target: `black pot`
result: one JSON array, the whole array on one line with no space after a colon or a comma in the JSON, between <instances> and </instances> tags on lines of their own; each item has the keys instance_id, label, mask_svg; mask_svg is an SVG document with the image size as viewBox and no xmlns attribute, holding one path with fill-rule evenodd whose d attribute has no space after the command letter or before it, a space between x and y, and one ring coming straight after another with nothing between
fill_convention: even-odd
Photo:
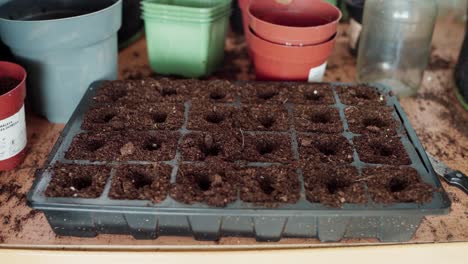
<instances>
[{"instance_id":1,"label":"black pot","mask_svg":"<svg viewBox=\"0 0 468 264\"><path fill-rule=\"evenodd\" d=\"M4 43L0 41L0 61L12 61L13 57L9 49Z\"/></svg>"},{"instance_id":2,"label":"black pot","mask_svg":"<svg viewBox=\"0 0 468 264\"><path fill-rule=\"evenodd\" d=\"M465 37L464 43L462 48L457 66L455 72L456 81L459 93L466 103L468 103L468 23L467 21ZM467 13L468 15L468 11L467 9Z\"/></svg>"},{"instance_id":3,"label":"black pot","mask_svg":"<svg viewBox=\"0 0 468 264\"><path fill-rule=\"evenodd\" d=\"M358 23L358 25L352 25L349 30L348 35L352 36L353 32L350 31L356 31L356 30L361 27L362 23L364 10L365 0L345 0L346 7L348 11L350 18L351 18L356 22L350 22L353 23ZM359 49L359 44L360 34L355 38L351 40L350 41L350 51L352 55L357 56L357 53Z\"/></svg>"},{"instance_id":4,"label":"black pot","mask_svg":"<svg viewBox=\"0 0 468 264\"><path fill-rule=\"evenodd\" d=\"M140 8L141 0L123 0L123 15L122 26L118 33L119 47L124 47L130 44L130 43L139 33L142 29L144 24L141 18L141 10Z\"/></svg>"}]
</instances>

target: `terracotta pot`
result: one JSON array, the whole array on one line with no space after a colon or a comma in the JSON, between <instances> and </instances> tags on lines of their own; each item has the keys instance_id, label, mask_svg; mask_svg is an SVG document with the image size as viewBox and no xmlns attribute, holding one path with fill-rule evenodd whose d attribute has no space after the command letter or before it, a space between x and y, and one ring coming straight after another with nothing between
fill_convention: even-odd
<instances>
[{"instance_id":1,"label":"terracotta pot","mask_svg":"<svg viewBox=\"0 0 468 264\"><path fill-rule=\"evenodd\" d=\"M242 18L244 34L248 31L249 27L249 19L248 8L251 0L238 0L239 3L239 7L242 13Z\"/></svg>"},{"instance_id":2,"label":"terracotta pot","mask_svg":"<svg viewBox=\"0 0 468 264\"><path fill-rule=\"evenodd\" d=\"M291 46L281 45L267 41L254 34L253 30L248 30L246 36L250 50L251 58L255 66L257 79L262 80L293 81L320 81L326 67L326 63L333 50L336 39L336 35L321 44L308 46Z\"/></svg>"},{"instance_id":3,"label":"terracotta pot","mask_svg":"<svg viewBox=\"0 0 468 264\"><path fill-rule=\"evenodd\" d=\"M24 102L26 95L26 71L19 65L12 63L0 61L0 78L10 77L19 81L19 84L14 88L0 96L0 171L4 171L13 169L19 165L24 159L26 152L26 145L27 141L25 117L24 106Z\"/></svg>"},{"instance_id":4,"label":"terracotta pot","mask_svg":"<svg viewBox=\"0 0 468 264\"><path fill-rule=\"evenodd\" d=\"M250 26L257 35L269 41L280 44L304 46L322 43L330 39L337 31L337 27L342 15L341 11L333 5L327 2L320 0L252 0L248 9L249 21Z\"/></svg>"}]
</instances>

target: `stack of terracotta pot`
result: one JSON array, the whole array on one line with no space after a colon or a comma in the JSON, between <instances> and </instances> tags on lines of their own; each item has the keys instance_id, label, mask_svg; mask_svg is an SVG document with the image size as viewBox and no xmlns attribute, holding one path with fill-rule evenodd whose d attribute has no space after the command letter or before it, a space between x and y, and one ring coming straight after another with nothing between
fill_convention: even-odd
<instances>
[{"instance_id":1,"label":"stack of terracotta pot","mask_svg":"<svg viewBox=\"0 0 468 264\"><path fill-rule=\"evenodd\" d=\"M335 44L337 27L342 14L339 9L333 5L321 0L239 0L240 6L243 13L245 35L249 46L249 52L255 67L257 78L263 80L308 81L321 81L324 75L328 59L332 52Z\"/></svg>"}]
</instances>

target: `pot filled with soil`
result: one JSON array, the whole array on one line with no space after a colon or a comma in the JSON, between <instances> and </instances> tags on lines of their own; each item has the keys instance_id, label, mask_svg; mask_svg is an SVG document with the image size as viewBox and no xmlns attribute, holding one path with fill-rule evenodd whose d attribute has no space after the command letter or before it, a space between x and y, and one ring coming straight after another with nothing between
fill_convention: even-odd
<instances>
[{"instance_id":1,"label":"pot filled with soil","mask_svg":"<svg viewBox=\"0 0 468 264\"><path fill-rule=\"evenodd\" d=\"M253 31L261 38L277 44L301 46L323 43L327 41L336 34L339 21L342 15L340 10L335 6L325 1L317 0L291 0L287 1L271 0L252 0L248 8L249 24Z\"/></svg>"},{"instance_id":2,"label":"pot filled with soil","mask_svg":"<svg viewBox=\"0 0 468 264\"><path fill-rule=\"evenodd\" d=\"M29 99L35 111L44 116L51 122L62 123L68 120L88 86L94 81L104 79L117 79L117 32L121 25L122 0L104 0L100 1L86 0L74 1L56 0L35 1L31 0L18 0L6 3L0 7L0 36L16 58L28 70L30 83L29 88Z\"/></svg>"},{"instance_id":3,"label":"pot filled with soil","mask_svg":"<svg viewBox=\"0 0 468 264\"><path fill-rule=\"evenodd\" d=\"M24 102L26 94L26 71L20 66L13 63L0 61L0 148L0 171L4 171L13 169L19 165L24 159L26 152L26 147L27 141Z\"/></svg>"},{"instance_id":4,"label":"pot filled with soil","mask_svg":"<svg viewBox=\"0 0 468 264\"><path fill-rule=\"evenodd\" d=\"M317 45L301 46L290 46L273 43L259 37L250 29L246 35L247 41L249 45L251 56L255 69L257 79L262 80L295 81L304 81L317 82L322 80L325 72L328 58L333 51L336 39L336 35L325 42Z\"/></svg>"}]
</instances>

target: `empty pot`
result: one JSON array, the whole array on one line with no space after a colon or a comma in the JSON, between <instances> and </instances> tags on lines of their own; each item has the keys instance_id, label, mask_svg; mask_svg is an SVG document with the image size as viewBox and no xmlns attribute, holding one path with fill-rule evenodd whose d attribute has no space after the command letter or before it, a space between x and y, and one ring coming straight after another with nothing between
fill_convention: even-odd
<instances>
[{"instance_id":1,"label":"empty pot","mask_svg":"<svg viewBox=\"0 0 468 264\"><path fill-rule=\"evenodd\" d=\"M326 67L326 63L333 50L336 39L336 35L332 37L327 41L318 45L302 46L289 46L273 43L265 40L254 34L253 30L249 30L246 35L250 50L253 63L254 63L257 79L262 80L293 81L307 81L316 82L322 80Z\"/></svg>"},{"instance_id":2,"label":"empty pot","mask_svg":"<svg viewBox=\"0 0 468 264\"><path fill-rule=\"evenodd\" d=\"M117 78L117 61L118 57L117 40L117 32L121 26L122 10L122 0L25 0L16 0L0 6L0 35L5 44L10 47L13 54L20 63L25 66L29 74L28 97L35 111L44 116L50 121L56 123L63 123L67 122L86 90L93 81Z\"/></svg>"},{"instance_id":3,"label":"empty pot","mask_svg":"<svg viewBox=\"0 0 468 264\"><path fill-rule=\"evenodd\" d=\"M319 0L289 0L285 1L277 0L251 0L248 10L250 28L260 37L274 43L286 45L310 45L322 43L328 41L332 36L336 34L339 21L341 18L341 11L333 5L327 2Z\"/></svg>"},{"instance_id":4,"label":"empty pot","mask_svg":"<svg viewBox=\"0 0 468 264\"><path fill-rule=\"evenodd\" d=\"M16 64L8 62L0 61L0 148L0 171L5 171L13 169L21 163L25 157L27 140L25 116L24 103L26 95L26 71L20 66Z\"/></svg>"}]
</instances>

